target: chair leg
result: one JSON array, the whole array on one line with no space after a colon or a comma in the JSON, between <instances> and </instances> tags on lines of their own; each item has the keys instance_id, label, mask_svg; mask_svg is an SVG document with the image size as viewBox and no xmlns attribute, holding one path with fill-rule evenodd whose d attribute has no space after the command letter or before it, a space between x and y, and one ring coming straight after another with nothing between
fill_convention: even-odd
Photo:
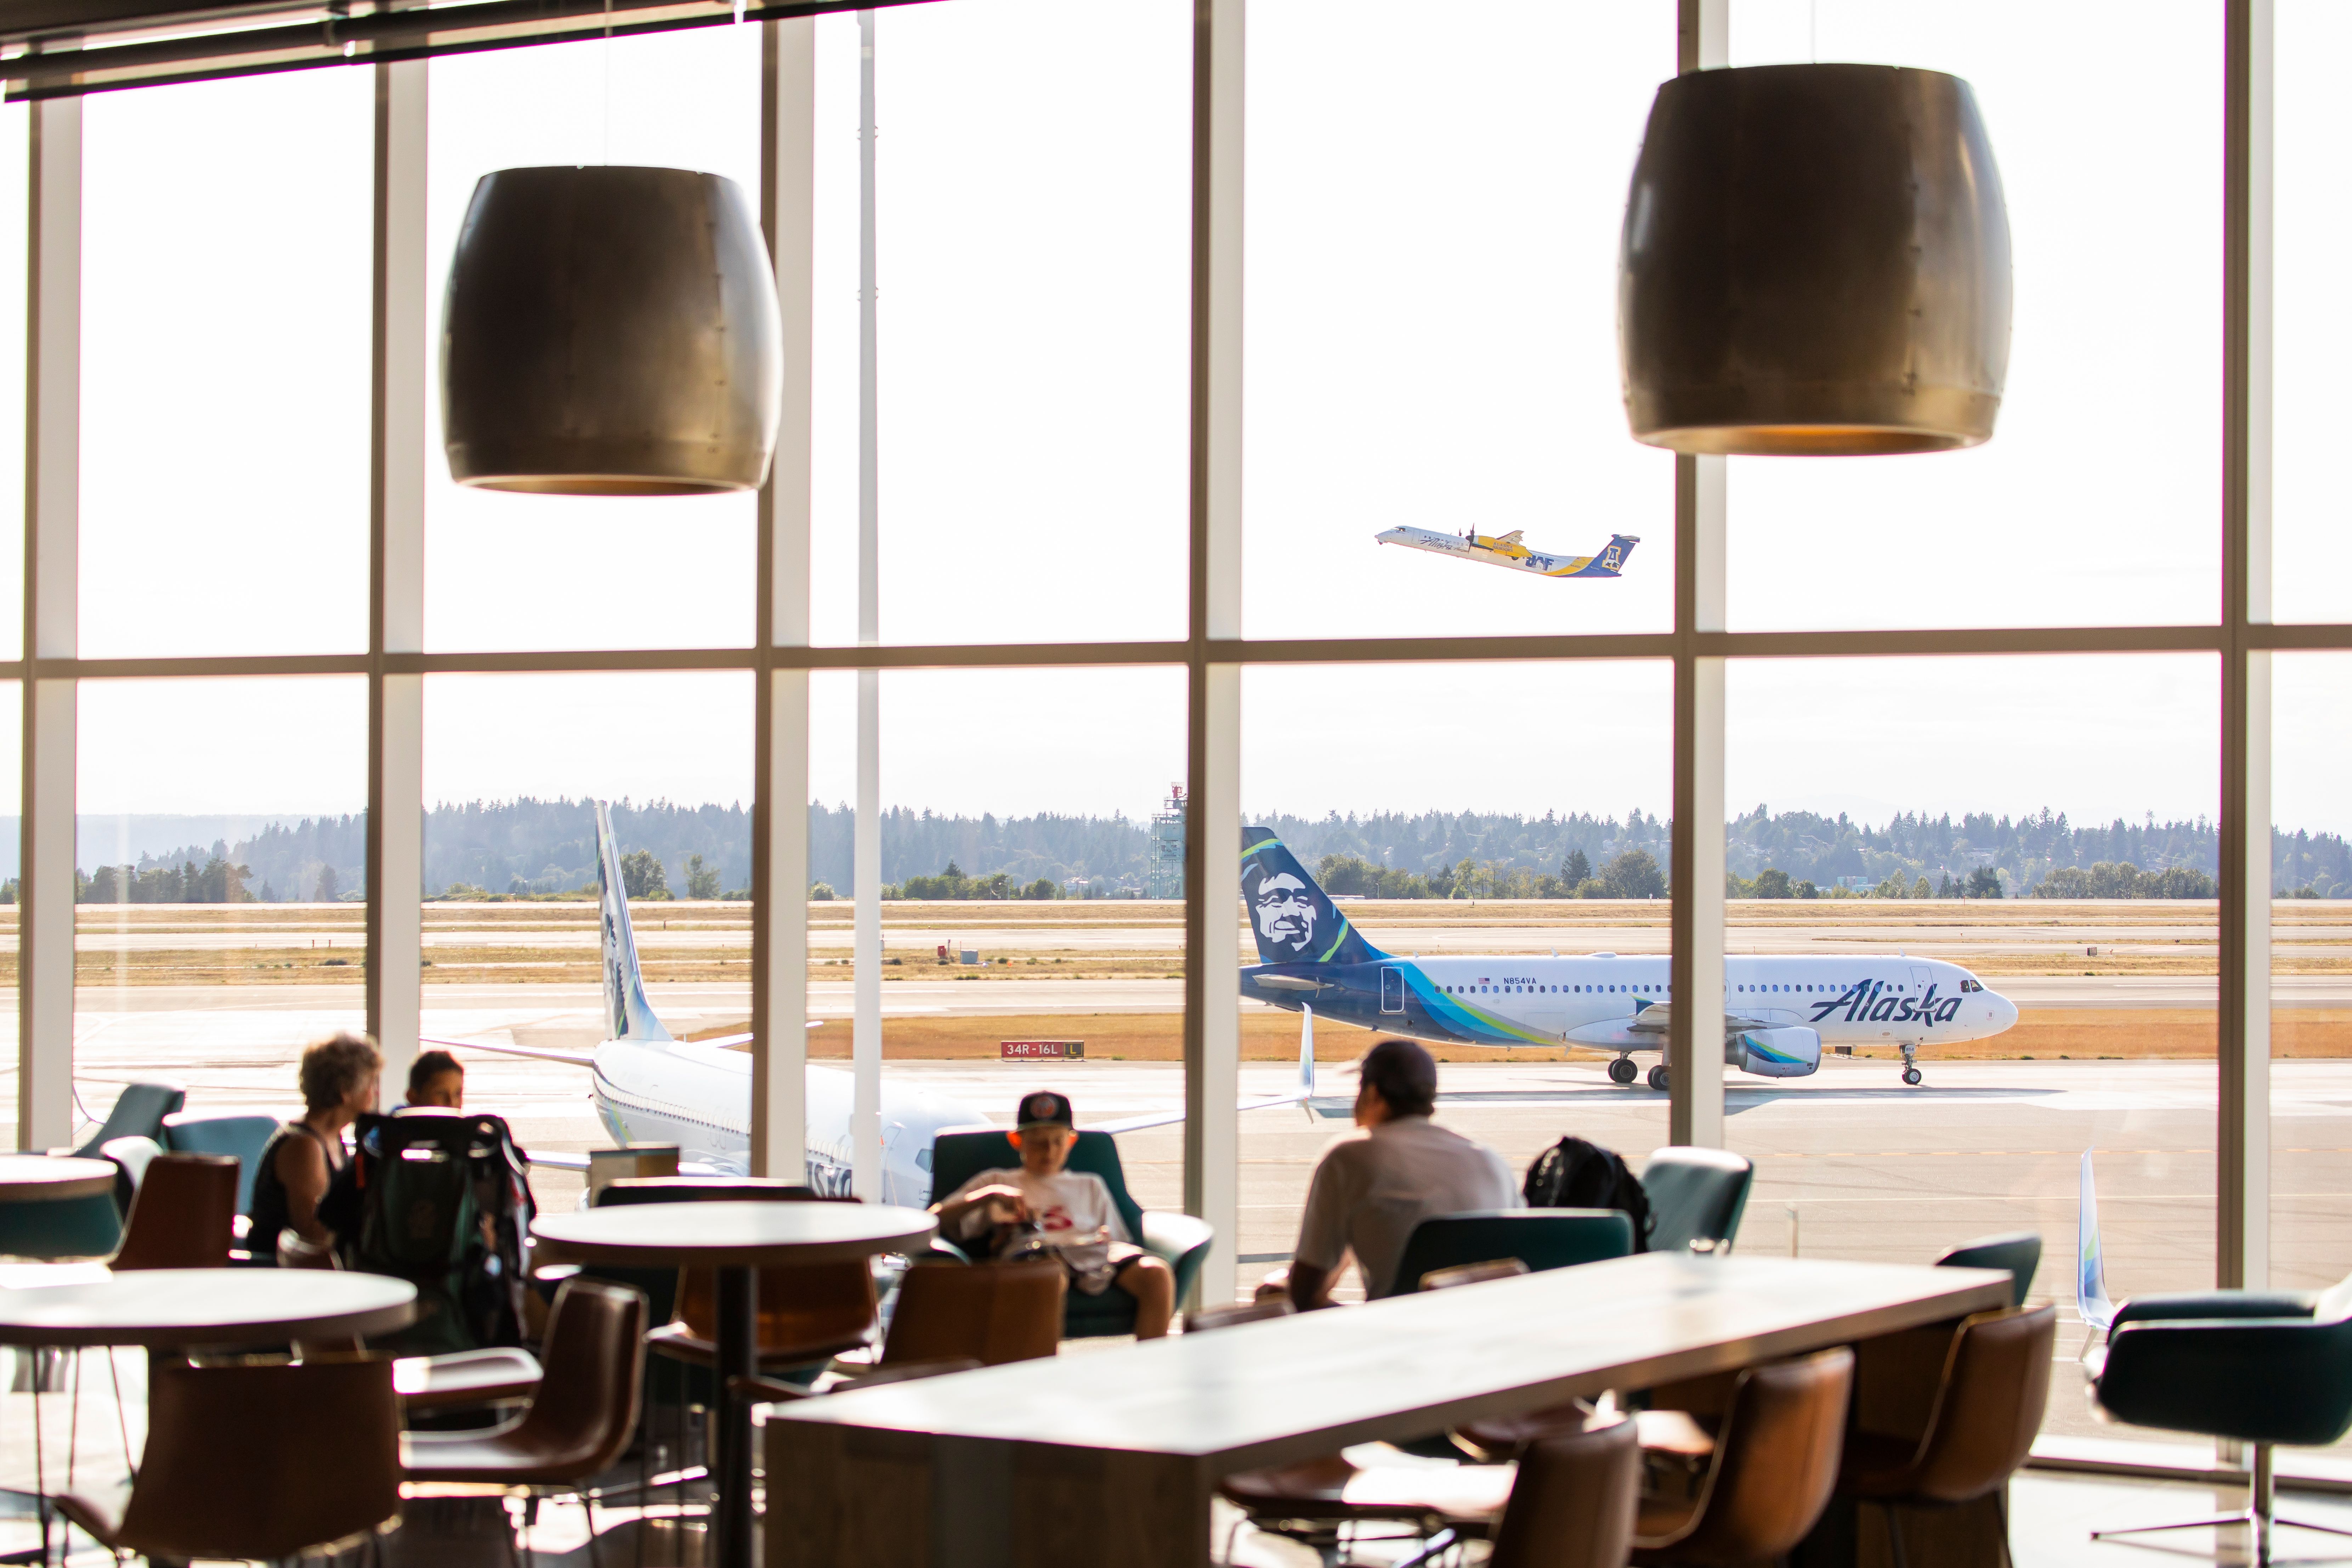
<instances>
[{"instance_id":1,"label":"chair leg","mask_svg":"<svg viewBox=\"0 0 2352 1568\"><path fill-rule=\"evenodd\" d=\"M2237 1512L2179 1523L2092 1531L2094 1540L2185 1530L2243 1525L2251 1533L2249 1562L2260 1568L2271 1564L2274 1532L2281 1526L2352 1538L2352 1530L2277 1518L2273 1510L2273 1452L2271 1444L2253 1444L2247 1507Z\"/></svg>"},{"instance_id":2,"label":"chair leg","mask_svg":"<svg viewBox=\"0 0 2352 1568\"><path fill-rule=\"evenodd\" d=\"M1880 1505L1887 1534L1894 1568L1908 1568L1903 1529L1903 1519L1898 1506L1891 1500L1881 1500Z\"/></svg>"}]
</instances>

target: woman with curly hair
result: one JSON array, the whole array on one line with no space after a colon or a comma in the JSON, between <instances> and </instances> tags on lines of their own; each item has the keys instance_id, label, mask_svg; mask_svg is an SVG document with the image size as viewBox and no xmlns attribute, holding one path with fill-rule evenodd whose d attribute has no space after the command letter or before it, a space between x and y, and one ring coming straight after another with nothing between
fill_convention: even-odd
<instances>
[{"instance_id":1,"label":"woman with curly hair","mask_svg":"<svg viewBox=\"0 0 2352 1568\"><path fill-rule=\"evenodd\" d=\"M280 1232L289 1228L313 1246L330 1246L333 1237L316 1213L333 1176L345 1163L342 1131L375 1106L383 1058L365 1037L345 1031L310 1045L299 1058L299 1079L306 1108L304 1116L281 1127L261 1152L255 1174L250 1212L249 1245L260 1256L273 1258Z\"/></svg>"}]
</instances>

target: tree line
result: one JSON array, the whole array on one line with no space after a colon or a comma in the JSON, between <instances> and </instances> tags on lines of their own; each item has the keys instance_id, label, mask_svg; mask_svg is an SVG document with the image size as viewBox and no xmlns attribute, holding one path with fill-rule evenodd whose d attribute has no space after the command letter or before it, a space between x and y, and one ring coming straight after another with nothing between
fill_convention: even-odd
<instances>
[{"instance_id":1,"label":"tree line","mask_svg":"<svg viewBox=\"0 0 2352 1568\"><path fill-rule=\"evenodd\" d=\"M2209 819L2078 826L2049 809L2014 816L1899 813L1881 824L1759 806L1726 824L1727 891L1746 897L1801 897L1808 883L1818 896L2206 898L2218 870L2218 831ZM1637 853L1664 879L1671 870L1671 823L1635 808L1622 816L1548 812L1539 816L1459 810L1318 816L1253 812L1247 819L1276 830L1307 866L1328 863L1331 890L1345 895L1402 898L1640 897ZM1044 897L1041 883L1066 897L1141 889L1150 863L1150 821L1120 816L966 816L895 806L883 814L881 879L912 898ZM271 823L253 834L100 866L82 879L82 897L93 902L331 901L364 896L365 816L353 814ZM587 897L595 886L593 813L587 799L521 799L436 805L425 819L425 890L435 897ZM623 802L612 807L632 897L748 898L750 816L740 805ZM2336 834L2273 832L2273 886L2280 896L2352 897L2352 846ZM810 805L811 879L829 890L851 884L854 811L819 802Z\"/></svg>"}]
</instances>

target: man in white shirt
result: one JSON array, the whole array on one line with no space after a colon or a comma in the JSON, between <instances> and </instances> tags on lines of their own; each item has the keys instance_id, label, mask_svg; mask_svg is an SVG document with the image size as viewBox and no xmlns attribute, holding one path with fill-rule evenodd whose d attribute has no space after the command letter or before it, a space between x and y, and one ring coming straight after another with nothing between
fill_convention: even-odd
<instances>
[{"instance_id":1,"label":"man in white shirt","mask_svg":"<svg viewBox=\"0 0 2352 1568\"><path fill-rule=\"evenodd\" d=\"M1495 1150L1437 1125L1431 1120L1437 1087L1436 1065L1424 1048L1409 1040L1391 1038L1377 1042L1359 1063L1360 1087L1353 1113L1360 1131L1332 1143L1321 1155L1311 1180L1286 1290L1301 1311L1328 1305L1331 1284L1349 1256L1356 1259L1368 1300L1413 1290L1417 1282L1394 1279L1407 1239L1422 1219L1452 1214L1524 1207L1522 1195L1508 1166Z\"/></svg>"},{"instance_id":2,"label":"man in white shirt","mask_svg":"<svg viewBox=\"0 0 2352 1568\"><path fill-rule=\"evenodd\" d=\"M1010 1140L1020 1152L1020 1167L981 1171L934 1206L942 1237L995 1258L1039 1245L1054 1253L1067 1268L1072 1288L1091 1295L1115 1287L1136 1299L1136 1337L1148 1340L1166 1335L1173 1311L1173 1275L1165 1261L1135 1245L1107 1184L1098 1174L1065 1169L1076 1139L1071 1101L1058 1093L1041 1091L1023 1096Z\"/></svg>"}]
</instances>

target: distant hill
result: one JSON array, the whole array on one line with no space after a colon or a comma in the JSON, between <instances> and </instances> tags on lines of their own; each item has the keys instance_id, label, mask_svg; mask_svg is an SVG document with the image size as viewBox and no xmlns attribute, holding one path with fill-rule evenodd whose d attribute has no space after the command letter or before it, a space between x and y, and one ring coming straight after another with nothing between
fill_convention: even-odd
<instances>
[{"instance_id":1,"label":"distant hill","mask_svg":"<svg viewBox=\"0 0 2352 1568\"><path fill-rule=\"evenodd\" d=\"M1769 868L1822 887L1958 879L1989 868L2011 897L2030 891L2058 868L2136 867L2141 873L2217 872L2217 830L2206 820L2077 826L2047 809L2016 816L1900 814L1880 826L1759 806L1727 824L1727 869L1745 880ZM1465 887L1493 886L1512 873L1557 879L1571 855L1581 855L1594 873L1626 850L1643 850L1664 869L1670 864L1669 823L1636 810L1624 816L1432 812L1312 817L1259 811L1245 819L1275 828L1309 867L1338 855L1449 885L1465 860L1481 871ZM135 888L224 888L224 879L203 875L209 862L247 868L246 894L281 901L313 900L331 872L330 897L355 897L363 890L364 816L349 814L291 818L253 816L84 817L78 832L87 873L115 862L126 844ZM957 816L894 806L882 820L883 880L893 885L955 865L970 878L1114 889L1142 884L1150 859L1149 824L1124 816ZM497 893L567 891L594 880L593 820L585 800L527 798L436 805L426 813L425 885L432 893L458 883ZM621 802L612 808L623 851L647 851L661 863L671 889L684 891L688 857L700 854L731 893L750 884L750 822L742 806ZM2274 833L2274 885L2281 894L2352 897L2352 848L2340 835ZM820 803L810 805L812 878L845 896L851 888L853 811ZM18 841L14 818L0 818L0 877L13 878ZM2053 888L2111 887L2116 879L2067 876ZM99 885L112 898L111 872Z\"/></svg>"}]
</instances>

